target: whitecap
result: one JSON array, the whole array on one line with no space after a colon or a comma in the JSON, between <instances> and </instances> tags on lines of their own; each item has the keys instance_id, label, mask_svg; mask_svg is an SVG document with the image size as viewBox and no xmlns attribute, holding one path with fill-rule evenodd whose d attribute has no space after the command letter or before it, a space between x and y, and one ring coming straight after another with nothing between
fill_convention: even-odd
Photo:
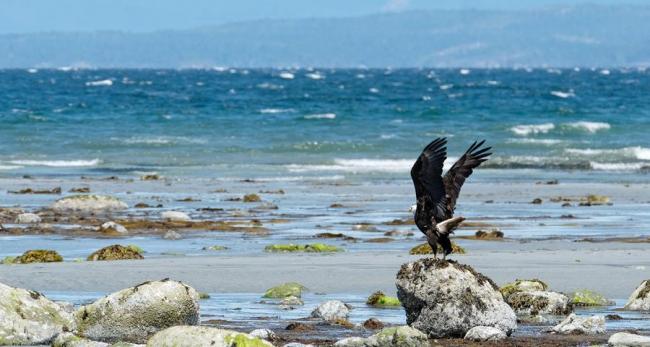
<instances>
[{"instance_id":1,"label":"whitecap","mask_svg":"<svg viewBox=\"0 0 650 347\"><path fill-rule=\"evenodd\" d=\"M597 162L591 161L590 165L593 170L606 171L636 171L642 169L648 165L645 163L615 163Z\"/></svg>"},{"instance_id":2,"label":"whitecap","mask_svg":"<svg viewBox=\"0 0 650 347\"><path fill-rule=\"evenodd\" d=\"M106 80L90 81L85 83L86 86L111 86L113 85L113 81L109 79L104 79Z\"/></svg>"},{"instance_id":3,"label":"whitecap","mask_svg":"<svg viewBox=\"0 0 650 347\"><path fill-rule=\"evenodd\" d=\"M228 68L223 66L214 66L212 69L217 72L224 72L228 70Z\"/></svg>"},{"instance_id":4,"label":"whitecap","mask_svg":"<svg viewBox=\"0 0 650 347\"><path fill-rule=\"evenodd\" d=\"M606 69L603 69L599 71L600 74L605 75L610 75L611 71L610 73L610 70Z\"/></svg>"},{"instance_id":5,"label":"whitecap","mask_svg":"<svg viewBox=\"0 0 650 347\"><path fill-rule=\"evenodd\" d=\"M262 114L276 114L287 113L291 113L295 112L295 109L289 108L284 108L286 109L280 108L265 108L258 111Z\"/></svg>"},{"instance_id":6,"label":"whitecap","mask_svg":"<svg viewBox=\"0 0 650 347\"><path fill-rule=\"evenodd\" d=\"M120 138L114 137L110 140L122 143L132 145L136 144L153 145L180 144L203 144L207 143L207 140L197 138L193 137L175 136L135 136L128 138Z\"/></svg>"},{"instance_id":7,"label":"whitecap","mask_svg":"<svg viewBox=\"0 0 650 347\"><path fill-rule=\"evenodd\" d=\"M293 73L284 71L286 72L282 72L278 75L280 78L290 80L295 78L295 75Z\"/></svg>"},{"instance_id":8,"label":"whitecap","mask_svg":"<svg viewBox=\"0 0 650 347\"><path fill-rule=\"evenodd\" d=\"M23 168L23 166L15 165L0 165L0 170L13 170Z\"/></svg>"},{"instance_id":9,"label":"whitecap","mask_svg":"<svg viewBox=\"0 0 650 347\"><path fill-rule=\"evenodd\" d=\"M324 79L325 77L325 76L317 72L313 72L315 73L307 73L305 76L311 79L316 80Z\"/></svg>"},{"instance_id":10,"label":"whitecap","mask_svg":"<svg viewBox=\"0 0 650 347\"><path fill-rule=\"evenodd\" d=\"M372 87L374 88L370 88L369 91L371 93L379 93L379 89Z\"/></svg>"},{"instance_id":11,"label":"whitecap","mask_svg":"<svg viewBox=\"0 0 650 347\"><path fill-rule=\"evenodd\" d=\"M593 149L589 148L583 149L577 149L571 148L565 149L565 153L571 154L589 156L608 156L616 158L617 157L632 158L640 160L650 160L650 148L648 148L637 146L632 147L628 147L616 149Z\"/></svg>"},{"instance_id":12,"label":"whitecap","mask_svg":"<svg viewBox=\"0 0 650 347\"><path fill-rule=\"evenodd\" d=\"M30 166L35 166L58 167L84 167L97 166L101 161L98 159L94 159L90 160L13 160L8 162L15 165Z\"/></svg>"},{"instance_id":13,"label":"whitecap","mask_svg":"<svg viewBox=\"0 0 650 347\"><path fill-rule=\"evenodd\" d=\"M500 85L500 82L495 80L488 80L487 83L488 85L497 86L495 85Z\"/></svg>"},{"instance_id":14,"label":"whitecap","mask_svg":"<svg viewBox=\"0 0 650 347\"><path fill-rule=\"evenodd\" d=\"M550 94L557 97L562 98L567 98L574 97L575 95L572 89L567 92L559 91L551 91Z\"/></svg>"},{"instance_id":15,"label":"whitecap","mask_svg":"<svg viewBox=\"0 0 650 347\"><path fill-rule=\"evenodd\" d=\"M565 126L581 130L586 131L590 133L595 133L602 130L607 130L611 128L610 124L603 122L601 122L577 121L579 122L567 123L563 125Z\"/></svg>"},{"instance_id":16,"label":"whitecap","mask_svg":"<svg viewBox=\"0 0 650 347\"><path fill-rule=\"evenodd\" d=\"M258 84L257 87L261 89L276 90L280 90L284 88L285 87L281 85L271 84L273 83L263 82L265 83Z\"/></svg>"},{"instance_id":17,"label":"whitecap","mask_svg":"<svg viewBox=\"0 0 650 347\"><path fill-rule=\"evenodd\" d=\"M443 84L445 85L441 85L440 84L439 89L443 90L447 90L453 87L453 84Z\"/></svg>"},{"instance_id":18,"label":"whitecap","mask_svg":"<svg viewBox=\"0 0 650 347\"><path fill-rule=\"evenodd\" d=\"M516 138L514 139L509 139L505 142L512 143L534 144L550 145L554 145L559 144L565 142L565 141L558 139L546 139L524 138Z\"/></svg>"},{"instance_id":19,"label":"whitecap","mask_svg":"<svg viewBox=\"0 0 650 347\"><path fill-rule=\"evenodd\" d=\"M374 172L397 173L405 173L410 171L414 161L411 159L335 159L332 164L295 164L285 165L290 172L302 173L300 172L309 172L332 171L354 173L370 173ZM448 170L458 158L449 157L444 164L444 170Z\"/></svg>"},{"instance_id":20,"label":"whitecap","mask_svg":"<svg viewBox=\"0 0 650 347\"><path fill-rule=\"evenodd\" d=\"M471 71L468 69L462 68L464 69L460 69L459 71L461 75L466 75L470 74Z\"/></svg>"},{"instance_id":21,"label":"whitecap","mask_svg":"<svg viewBox=\"0 0 650 347\"><path fill-rule=\"evenodd\" d=\"M552 123L542 123L544 124L523 125L519 125L515 126L509 129L517 135L524 136L532 134L547 133L555 128L555 125Z\"/></svg>"},{"instance_id":22,"label":"whitecap","mask_svg":"<svg viewBox=\"0 0 650 347\"><path fill-rule=\"evenodd\" d=\"M336 118L336 114L334 113L323 113L321 114L314 114L306 115L305 114L304 119L334 119Z\"/></svg>"},{"instance_id":23,"label":"whitecap","mask_svg":"<svg viewBox=\"0 0 650 347\"><path fill-rule=\"evenodd\" d=\"M27 68L27 72L31 74L34 74L38 72L38 69L33 68L29 68L28 70Z\"/></svg>"}]
</instances>

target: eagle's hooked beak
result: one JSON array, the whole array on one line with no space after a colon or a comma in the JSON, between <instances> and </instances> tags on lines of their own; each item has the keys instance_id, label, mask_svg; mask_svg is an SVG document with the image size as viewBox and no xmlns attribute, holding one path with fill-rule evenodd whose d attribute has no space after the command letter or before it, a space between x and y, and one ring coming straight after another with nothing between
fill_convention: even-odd
<instances>
[{"instance_id":1,"label":"eagle's hooked beak","mask_svg":"<svg viewBox=\"0 0 650 347\"><path fill-rule=\"evenodd\" d=\"M413 204L415 205L410 206L409 211L410 212L412 213L416 211L417 207L417 204Z\"/></svg>"}]
</instances>

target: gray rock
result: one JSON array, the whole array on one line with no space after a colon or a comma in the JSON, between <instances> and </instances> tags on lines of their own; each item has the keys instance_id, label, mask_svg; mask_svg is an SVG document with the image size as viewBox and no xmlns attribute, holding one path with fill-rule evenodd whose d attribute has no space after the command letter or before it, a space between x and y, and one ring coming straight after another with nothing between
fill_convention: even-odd
<instances>
[{"instance_id":1,"label":"gray rock","mask_svg":"<svg viewBox=\"0 0 650 347\"><path fill-rule=\"evenodd\" d=\"M547 291L526 291L524 292L517 292L512 294L507 297L506 301L515 311L518 315L529 315L550 314L561 315L570 313L572 309L569 303L569 298L565 295L560 293Z\"/></svg>"},{"instance_id":2,"label":"gray rock","mask_svg":"<svg viewBox=\"0 0 650 347\"><path fill-rule=\"evenodd\" d=\"M328 321L333 321L339 319L347 319L349 315L350 310L350 306L340 301L336 300L332 300L321 303L311 314L311 317L315 318L319 318Z\"/></svg>"},{"instance_id":3,"label":"gray rock","mask_svg":"<svg viewBox=\"0 0 650 347\"><path fill-rule=\"evenodd\" d=\"M488 326L497 328L509 335L516 329L516 316L514 312L503 299L502 295L494 282L485 276L473 270L470 266L459 264L453 261L438 260L431 258L424 258L413 262L402 265L397 277L396 283L398 291L398 297L406 311L407 322L410 326L427 334L430 338L451 337L464 337L469 330L476 326Z\"/></svg>"},{"instance_id":4,"label":"gray rock","mask_svg":"<svg viewBox=\"0 0 650 347\"><path fill-rule=\"evenodd\" d=\"M59 334L65 330L74 330L75 326L72 315L65 311L62 307L36 292L24 289L11 287L0 283L0 345L21 345L48 344Z\"/></svg>"},{"instance_id":5,"label":"gray rock","mask_svg":"<svg viewBox=\"0 0 650 347\"><path fill-rule=\"evenodd\" d=\"M173 230L169 230L163 235L163 239L170 240L177 240L182 238L182 236L177 232Z\"/></svg>"},{"instance_id":6,"label":"gray rock","mask_svg":"<svg viewBox=\"0 0 650 347\"><path fill-rule=\"evenodd\" d=\"M110 345L104 342L99 342L90 340L80 337L68 332L57 335L52 343L52 347L109 347Z\"/></svg>"},{"instance_id":7,"label":"gray rock","mask_svg":"<svg viewBox=\"0 0 650 347\"><path fill-rule=\"evenodd\" d=\"M122 225L111 221L102 224L99 229L100 232L109 233L128 234L128 230Z\"/></svg>"},{"instance_id":8,"label":"gray rock","mask_svg":"<svg viewBox=\"0 0 650 347\"><path fill-rule=\"evenodd\" d=\"M199 294L192 288L180 282L169 280L146 282L137 286L125 289L109 295L90 304L81 307L74 313L78 328L77 333L81 336L94 340L109 342L123 341L137 343L145 343L148 337L161 330L175 325L195 325L199 323Z\"/></svg>"},{"instance_id":9,"label":"gray rock","mask_svg":"<svg viewBox=\"0 0 650 347\"><path fill-rule=\"evenodd\" d=\"M36 224L41 223L41 217L36 214L32 213L24 213L20 214L16 217L15 222L17 224Z\"/></svg>"},{"instance_id":10,"label":"gray rock","mask_svg":"<svg viewBox=\"0 0 650 347\"><path fill-rule=\"evenodd\" d=\"M497 328L491 327L481 326L477 326L470 329L465 336L464 339L478 342L495 341L499 341L507 338L507 336L504 332Z\"/></svg>"},{"instance_id":11,"label":"gray rock","mask_svg":"<svg viewBox=\"0 0 650 347\"><path fill-rule=\"evenodd\" d=\"M250 346L257 342L256 346L261 345L270 347L274 347L271 343L262 339L244 333L228 330L202 326L176 326L161 331L152 336L146 344L150 347L189 347L202 346L221 347Z\"/></svg>"},{"instance_id":12,"label":"gray rock","mask_svg":"<svg viewBox=\"0 0 650 347\"><path fill-rule=\"evenodd\" d=\"M626 310L641 311L650 311L650 280L644 280L641 284L631 295L628 300L628 301L624 307Z\"/></svg>"},{"instance_id":13,"label":"gray rock","mask_svg":"<svg viewBox=\"0 0 650 347\"><path fill-rule=\"evenodd\" d=\"M281 300L280 305L291 306L300 306L304 305L304 302L299 298L295 296L290 296Z\"/></svg>"},{"instance_id":14,"label":"gray rock","mask_svg":"<svg viewBox=\"0 0 650 347\"><path fill-rule=\"evenodd\" d=\"M419 347L428 345L428 339L426 334L418 330L408 326L397 326L383 329L378 333L367 338L353 337L340 340L333 345L336 347Z\"/></svg>"},{"instance_id":15,"label":"gray rock","mask_svg":"<svg viewBox=\"0 0 650 347\"><path fill-rule=\"evenodd\" d=\"M614 347L650 347L650 337L644 336L623 332L613 334L608 341L608 345Z\"/></svg>"},{"instance_id":16,"label":"gray rock","mask_svg":"<svg viewBox=\"0 0 650 347\"><path fill-rule=\"evenodd\" d=\"M50 207L53 211L62 212L76 211L83 212L102 212L117 211L127 209L128 205L115 197L96 195L74 195L65 197L54 202Z\"/></svg>"},{"instance_id":17,"label":"gray rock","mask_svg":"<svg viewBox=\"0 0 650 347\"><path fill-rule=\"evenodd\" d=\"M255 329L249 333L250 336L259 338L264 340L273 341L278 339L278 336L272 330L268 329Z\"/></svg>"},{"instance_id":18,"label":"gray rock","mask_svg":"<svg viewBox=\"0 0 650 347\"><path fill-rule=\"evenodd\" d=\"M166 211L161 214L161 218L166 221L175 222L186 222L191 221L191 217L185 213L177 211Z\"/></svg>"},{"instance_id":19,"label":"gray rock","mask_svg":"<svg viewBox=\"0 0 650 347\"><path fill-rule=\"evenodd\" d=\"M603 316L580 317L574 314L571 314L563 321L551 329L551 332L561 334L588 334L592 335L597 334L605 334L605 317Z\"/></svg>"}]
</instances>

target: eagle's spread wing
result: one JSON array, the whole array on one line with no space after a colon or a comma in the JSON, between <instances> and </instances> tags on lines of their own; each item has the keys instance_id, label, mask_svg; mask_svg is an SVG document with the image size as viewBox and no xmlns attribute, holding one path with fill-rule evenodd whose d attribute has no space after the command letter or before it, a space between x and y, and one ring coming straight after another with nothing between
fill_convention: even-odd
<instances>
[{"instance_id":1,"label":"eagle's spread wing","mask_svg":"<svg viewBox=\"0 0 650 347\"><path fill-rule=\"evenodd\" d=\"M443 164L446 159L446 146L447 142L446 138L438 138L425 147L423 151L411 169L411 175L415 188L418 204L424 204L425 209L438 220L438 216L444 215L444 210L446 205L445 192L445 187L443 183L442 174Z\"/></svg>"},{"instance_id":2,"label":"eagle's spread wing","mask_svg":"<svg viewBox=\"0 0 650 347\"><path fill-rule=\"evenodd\" d=\"M444 189L446 193L447 204L446 208L450 216L453 215L457 199L459 195L462 186L466 179L472 174L473 170L486 160L493 153L487 152L492 148L490 147L481 148L485 141L474 142L465 153L448 171L443 178Z\"/></svg>"}]
</instances>

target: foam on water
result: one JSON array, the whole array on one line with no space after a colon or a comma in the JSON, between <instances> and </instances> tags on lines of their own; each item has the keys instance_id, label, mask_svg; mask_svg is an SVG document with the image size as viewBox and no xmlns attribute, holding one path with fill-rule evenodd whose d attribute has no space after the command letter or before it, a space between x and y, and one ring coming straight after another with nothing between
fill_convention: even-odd
<instances>
[{"instance_id":1,"label":"foam on water","mask_svg":"<svg viewBox=\"0 0 650 347\"><path fill-rule=\"evenodd\" d=\"M607 156L617 158L630 158L642 160L650 160L650 148L646 148L638 146L633 147L628 147L617 149L593 149L589 148L583 149L579 149L571 148L565 149L565 153L581 155L590 156Z\"/></svg>"},{"instance_id":2,"label":"foam on water","mask_svg":"<svg viewBox=\"0 0 650 347\"><path fill-rule=\"evenodd\" d=\"M335 159L333 164L325 164L305 165L295 164L285 165L290 172L304 172L327 171L337 171L353 173L371 173L376 172L399 173L408 173L416 159ZM458 158L453 157L449 157L445 162L443 166L443 170L448 170Z\"/></svg>"},{"instance_id":3,"label":"foam on water","mask_svg":"<svg viewBox=\"0 0 650 347\"><path fill-rule=\"evenodd\" d=\"M296 111L296 110L292 108L265 108L258 111L262 114L273 114L292 113Z\"/></svg>"},{"instance_id":4,"label":"foam on water","mask_svg":"<svg viewBox=\"0 0 650 347\"><path fill-rule=\"evenodd\" d=\"M517 135L524 136L532 134L547 133L555 128L555 125L552 123L544 123L542 124L520 125L512 127L511 131Z\"/></svg>"},{"instance_id":5,"label":"foam on water","mask_svg":"<svg viewBox=\"0 0 650 347\"><path fill-rule=\"evenodd\" d=\"M602 130L608 130L612 127L610 124L603 122L577 121L579 122L567 123L562 125L567 127L582 130L591 133L595 133Z\"/></svg>"},{"instance_id":6,"label":"foam on water","mask_svg":"<svg viewBox=\"0 0 650 347\"><path fill-rule=\"evenodd\" d=\"M514 139L509 139L505 142L510 143L535 144L549 145L555 145L560 144L566 142L565 140L555 139L547 139L525 138L512 138Z\"/></svg>"},{"instance_id":7,"label":"foam on water","mask_svg":"<svg viewBox=\"0 0 650 347\"><path fill-rule=\"evenodd\" d=\"M85 83L86 86L111 86L113 85L113 81L109 79L107 79L103 80L91 81Z\"/></svg>"},{"instance_id":8,"label":"foam on water","mask_svg":"<svg viewBox=\"0 0 650 347\"><path fill-rule=\"evenodd\" d=\"M607 163L591 161L590 163L592 170L607 171L637 171L646 168L650 167L649 163Z\"/></svg>"},{"instance_id":9,"label":"foam on water","mask_svg":"<svg viewBox=\"0 0 650 347\"><path fill-rule=\"evenodd\" d=\"M87 167L96 166L102 162L98 159L93 159L91 160L13 160L9 161L9 163L21 166L35 166L58 167Z\"/></svg>"},{"instance_id":10,"label":"foam on water","mask_svg":"<svg viewBox=\"0 0 650 347\"><path fill-rule=\"evenodd\" d=\"M336 114L334 113L323 113L321 114L314 114L306 115L302 118L307 119L334 119L336 118Z\"/></svg>"},{"instance_id":11,"label":"foam on water","mask_svg":"<svg viewBox=\"0 0 650 347\"><path fill-rule=\"evenodd\" d=\"M550 94L559 98L570 98L575 96L575 95L572 89L567 92L559 91L551 91Z\"/></svg>"}]
</instances>

